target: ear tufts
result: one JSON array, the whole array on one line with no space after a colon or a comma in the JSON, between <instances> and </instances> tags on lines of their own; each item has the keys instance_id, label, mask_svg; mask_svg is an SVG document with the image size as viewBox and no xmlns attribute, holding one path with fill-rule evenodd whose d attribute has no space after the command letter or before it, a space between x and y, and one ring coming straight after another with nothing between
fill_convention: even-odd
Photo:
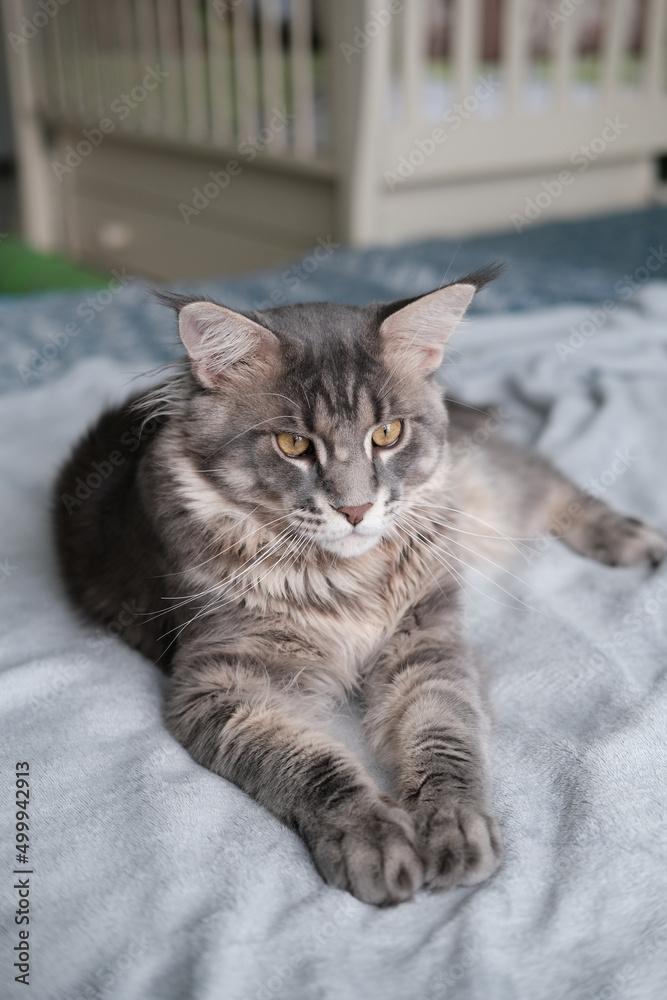
<instances>
[{"instance_id":1,"label":"ear tufts","mask_svg":"<svg viewBox=\"0 0 667 1000\"><path fill-rule=\"evenodd\" d=\"M452 284L471 284L475 286L477 292L486 285L502 275L507 269L509 265L508 261L500 259L486 264L458 280Z\"/></svg>"},{"instance_id":2,"label":"ear tufts","mask_svg":"<svg viewBox=\"0 0 667 1000\"><path fill-rule=\"evenodd\" d=\"M153 288L150 290L152 295L160 304L172 309L177 313L188 303L198 301L202 301L201 297L194 296L176 292Z\"/></svg>"}]
</instances>

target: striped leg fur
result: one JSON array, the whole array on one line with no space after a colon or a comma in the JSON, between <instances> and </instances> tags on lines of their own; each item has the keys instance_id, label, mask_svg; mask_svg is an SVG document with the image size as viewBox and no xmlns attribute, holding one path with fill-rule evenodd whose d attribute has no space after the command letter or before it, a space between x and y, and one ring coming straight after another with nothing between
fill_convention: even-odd
<instances>
[{"instance_id":1,"label":"striped leg fur","mask_svg":"<svg viewBox=\"0 0 667 1000\"><path fill-rule=\"evenodd\" d=\"M490 726L481 698L479 682L472 657L457 637L442 641L443 629L425 624L422 608L410 614L383 650L373 666L366 683L367 723L371 742L395 773L398 799L414 820L425 868L425 881L433 890L475 884L491 876L500 863L501 847L498 826L489 814L488 737Z\"/></svg>"},{"instance_id":2,"label":"striped leg fur","mask_svg":"<svg viewBox=\"0 0 667 1000\"><path fill-rule=\"evenodd\" d=\"M422 884L425 870L417 850L414 824L407 812L381 793L355 756L316 727L298 696L273 689L262 666L198 653L195 659L179 655L166 708L167 723L172 733L199 763L238 785L303 837L323 878L331 885L348 891L364 902L380 905L394 904L409 899Z\"/></svg>"}]
</instances>

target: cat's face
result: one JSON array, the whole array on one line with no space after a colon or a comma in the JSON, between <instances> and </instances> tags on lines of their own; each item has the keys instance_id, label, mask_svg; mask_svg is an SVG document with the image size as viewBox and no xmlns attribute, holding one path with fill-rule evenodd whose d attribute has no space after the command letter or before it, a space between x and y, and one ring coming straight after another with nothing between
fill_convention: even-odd
<instances>
[{"instance_id":1,"label":"cat's face","mask_svg":"<svg viewBox=\"0 0 667 1000\"><path fill-rule=\"evenodd\" d=\"M406 304L360 308L323 304L302 305L244 315L207 302L191 302L180 308L180 333L189 354L196 387L185 426L190 452L224 503L273 525L275 530L342 557L359 556L395 530L396 518L442 468L445 460L447 418L441 390L432 377L442 358L443 346L471 300L475 285L461 282Z\"/></svg>"}]
</instances>

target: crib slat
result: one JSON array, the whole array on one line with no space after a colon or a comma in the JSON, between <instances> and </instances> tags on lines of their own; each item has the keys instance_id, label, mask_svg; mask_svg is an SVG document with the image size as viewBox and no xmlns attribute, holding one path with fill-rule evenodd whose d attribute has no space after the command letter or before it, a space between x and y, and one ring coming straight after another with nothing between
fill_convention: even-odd
<instances>
[{"instance_id":1,"label":"crib slat","mask_svg":"<svg viewBox=\"0 0 667 1000\"><path fill-rule=\"evenodd\" d=\"M555 103L558 110L563 110L570 105L576 40L576 20L574 16L568 16L556 26L554 46L555 82Z\"/></svg>"},{"instance_id":2,"label":"crib slat","mask_svg":"<svg viewBox=\"0 0 667 1000\"><path fill-rule=\"evenodd\" d=\"M80 0L75 8L76 16L75 20L77 44L80 72L81 98L84 118L87 123L94 124L101 116L97 40L95 32L91 0Z\"/></svg>"},{"instance_id":3,"label":"crib slat","mask_svg":"<svg viewBox=\"0 0 667 1000\"><path fill-rule=\"evenodd\" d=\"M298 155L309 157L315 154L316 144L315 133L314 82L313 72L312 27L310 0L291 0L290 5L291 35L291 67L295 117L293 121L294 149Z\"/></svg>"},{"instance_id":4,"label":"crib slat","mask_svg":"<svg viewBox=\"0 0 667 1000\"><path fill-rule=\"evenodd\" d=\"M183 34L183 65L185 96L186 129L189 137L196 141L208 138L208 121L206 83L204 57L203 25L201 21L202 9L199 3L193 3L193 0L181 0L180 5Z\"/></svg>"},{"instance_id":5,"label":"crib slat","mask_svg":"<svg viewBox=\"0 0 667 1000\"><path fill-rule=\"evenodd\" d=\"M620 87L620 75L621 61L623 57L632 0L610 0L606 13L606 18L604 36L602 48L602 64L601 95L606 104L612 104Z\"/></svg>"},{"instance_id":6,"label":"crib slat","mask_svg":"<svg viewBox=\"0 0 667 1000\"><path fill-rule=\"evenodd\" d=\"M216 0L207 0L207 30L206 34L207 54L207 65L209 77L209 93L211 124L211 139L217 145L230 145L233 136L231 63L229 54L230 36L230 18Z\"/></svg>"},{"instance_id":7,"label":"crib slat","mask_svg":"<svg viewBox=\"0 0 667 1000\"><path fill-rule=\"evenodd\" d=\"M77 20L77 13L73 5L60 10L59 15L65 15L61 20L61 36L64 71L66 113L70 117L81 118L84 113L84 104L83 100L80 74Z\"/></svg>"},{"instance_id":8,"label":"crib slat","mask_svg":"<svg viewBox=\"0 0 667 1000\"><path fill-rule=\"evenodd\" d=\"M107 109L104 103L104 99L101 58L102 45L102 41L99 30L99 25L96 12L97 0L87 0L88 11L87 20L90 32L94 40L94 58L95 64L94 69L96 92L97 106L100 117L105 115Z\"/></svg>"},{"instance_id":9,"label":"crib slat","mask_svg":"<svg viewBox=\"0 0 667 1000\"><path fill-rule=\"evenodd\" d=\"M178 10L175 0L159 0L156 7L160 58L160 64L168 75L160 86L162 105L162 125L165 135L175 138L182 137L184 129L184 113L182 67L178 15Z\"/></svg>"},{"instance_id":10,"label":"crib slat","mask_svg":"<svg viewBox=\"0 0 667 1000\"><path fill-rule=\"evenodd\" d=\"M242 140L256 134L258 126L258 107L256 65L253 42L251 12L247 3L242 3L231 8L234 85L234 103L236 115L236 130L238 138Z\"/></svg>"},{"instance_id":11,"label":"crib slat","mask_svg":"<svg viewBox=\"0 0 667 1000\"><path fill-rule=\"evenodd\" d=\"M503 10L502 29L502 57L505 98L507 111L511 114L520 111L526 77L528 40L529 10L528 0L506 0Z\"/></svg>"},{"instance_id":12,"label":"crib slat","mask_svg":"<svg viewBox=\"0 0 667 1000\"><path fill-rule=\"evenodd\" d=\"M116 19L113 7L101 0L94 0L94 10L98 43L98 56L100 64L100 77L101 99L104 117L109 114L111 104L119 95L122 89L119 78L119 60L118 46L116 38Z\"/></svg>"},{"instance_id":13,"label":"crib slat","mask_svg":"<svg viewBox=\"0 0 667 1000\"><path fill-rule=\"evenodd\" d=\"M30 73L32 81L33 92L36 106L42 110L52 113L59 110L57 87L52 86L56 78L55 51L49 32L40 32L31 44L36 50L35 58L30 61ZM17 8L20 16L25 15L25 3L20 3ZM5 6L5 21L9 16L9 12Z\"/></svg>"},{"instance_id":14,"label":"crib slat","mask_svg":"<svg viewBox=\"0 0 667 1000\"><path fill-rule=\"evenodd\" d=\"M64 114L66 110L67 102L64 68L64 57L62 43L62 20L54 17L49 34L49 46L53 60L52 66L54 67L55 91L50 103L56 102L59 113Z\"/></svg>"},{"instance_id":15,"label":"crib slat","mask_svg":"<svg viewBox=\"0 0 667 1000\"><path fill-rule=\"evenodd\" d=\"M72 14L69 25L70 35L70 50L71 70L73 81L76 110L80 118L86 120L86 94L84 82L84 75L83 60L85 56L81 35L80 13L76 7L72 7Z\"/></svg>"},{"instance_id":16,"label":"crib slat","mask_svg":"<svg viewBox=\"0 0 667 1000\"><path fill-rule=\"evenodd\" d=\"M117 55L119 66L119 92L115 97L120 98L121 94L126 93L137 83L137 68L134 8L133 0L116 0L114 7L116 16L118 46ZM131 109L123 101L123 107L128 107L128 113L118 117L118 129L133 133L139 130L139 124L137 109Z\"/></svg>"},{"instance_id":17,"label":"crib slat","mask_svg":"<svg viewBox=\"0 0 667 1000\"><path fill-rule=\"evenodd\" d=\"M138 60L139 73L141 77L146 71L146 67L154 67L159 63L156 15L153 0L139 0L136 7ZM149 134L159 134L161 127L161 103L159 95L156 91L151 91L141 106L141 116L143 129Z\"/></svg>"},{"instance_id":18,"label":"crib slat","mask_svg":"<svg viewBox=\"0 0 667 1000\"><path fill-rule=\"evenodd\" d=\"M353 42L357 28L362 28L377 11L388 8L384 0L345 0L345 2L328 4L329 35L331 39L333 152L336 170L341 182L340 207L336 224L342 237L354 245L367 244L378 237L378 182L389 135L387 124L387 95L391 85L392 63L392 36L403 24L397 20L390 29L379 31L359 57L351 61L344 53L338 42ZM414 141L412 127L403 130Z\"/></svg>"},{"instance_id":19,"label":"crib slat","mask_svg":"<svg viewBox=\"0 0 667 1000\"><path fill-rule=\"evenodd\" d=\"M403 10L403 19L401 37L402 76L404 95L402 114L405 122L416 123L422 119L421 100L422 73L424 62L427 26L424 16L426 5L406 4Z\"/></svg>"},{"instance_id":20,"label":"crib slat","mask_svg":"<svg viewBox=\"0 0 667 1000\"><path fill-rule=\"evenodd\" d=\"M281 110L285 106L284 67L281 37L281 10L279 0L260 0L260 50L262 81L262 97L263 119L266 124L275 109ZM270 148L275 152L283 151L287 143L287 131L283 130L274 134Z\"/></svg>"},{"instance_id":21,"label":"crib slat","mask_svg":"<svg viewBox=\"0 0 667 1000\"><path fill-rule=\"evenodd\" d=\"M653 98L665 92L665 50L667 43L667 0L648 0L645 24L644 49L644 57L645 73L643 83L646 93Z\"/></svg>"},{"instance_id":22,"label":"crib slat","mask_svg":"<svg viewBox=\"0 0 667 1000\"><path fill-rule=\"evenodd\" d=\"M454 17L453 48L453 57L455 70L456 96L459 101L473 92L478 72L480 57L480 37L481 13L479 0L457 0Z\"/></svg>"},{"instance_id":23,"label":"crib slat","mask_svg":"<svg viewBox=\"0 0 667 1000\"><path fill-rule=\"evenodd\" d=\"M7 52L7 71L13 115L14 133L20 171L19 204L22 235L34 246L44 250L54 250L61 236L59 214L54 208L53 174L49 153L45 150L41 119L36 115L34 67L30 64L39 56L33 38L28 46L20 45L17 50ZM3 29L21 36L24 24L20 19L26 15L25 5L14 0L6 0L3 11Z\"/></svg>"}]
</instances>

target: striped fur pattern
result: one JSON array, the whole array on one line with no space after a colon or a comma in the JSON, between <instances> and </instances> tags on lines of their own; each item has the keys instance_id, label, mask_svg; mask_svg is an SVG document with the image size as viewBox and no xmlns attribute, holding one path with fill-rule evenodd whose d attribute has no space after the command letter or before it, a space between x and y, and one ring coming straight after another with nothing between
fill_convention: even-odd
<instances>
[{"instance_id":1,"label":"striped fur pattern","mask_svg":"<svg viewBox=\"0 0 667 1000\"><path fill-rule=\"evenodd\" d=\"M662 535L584 496L540 457L523 453L492 438L485 447L467 447L485 415L445 402L433 377L449 336L488 273L478 273L419 299L363 308L314 303L243 315L209 302L173 299L189 361L160 390L104 415L78 446L59 477L55 495L55 527L62 572L74 601L99 621L116 621L123 601L143 609L126 624L124 638L170 671L165 717L169 729L199 763L235 783L303 836L325 881L380 906L407 900L423 885L436 889L479 883L493 874L501 859L500 834L490 812L490 724L478 665L461 638L459 604L461 575L474 550L482 560L498 560L513 537L560 524L564 542L586 555L613 564L657 563L666 551ZM327 734L326 718L332 702L355 693L364 701L369 744L394 774L394 797L382 794L357 757ZM73 506L75 482L108 456L138 424L137 448L89 498ZM278 434L310 442L308 453L294 458L280 450ZM374 444L374 431L401 420L400 436L389 448ZM577 518L561 518L574 502L582 507ZM366 511L356 524L340 508Z\"/></svg>"}]
</instances>

